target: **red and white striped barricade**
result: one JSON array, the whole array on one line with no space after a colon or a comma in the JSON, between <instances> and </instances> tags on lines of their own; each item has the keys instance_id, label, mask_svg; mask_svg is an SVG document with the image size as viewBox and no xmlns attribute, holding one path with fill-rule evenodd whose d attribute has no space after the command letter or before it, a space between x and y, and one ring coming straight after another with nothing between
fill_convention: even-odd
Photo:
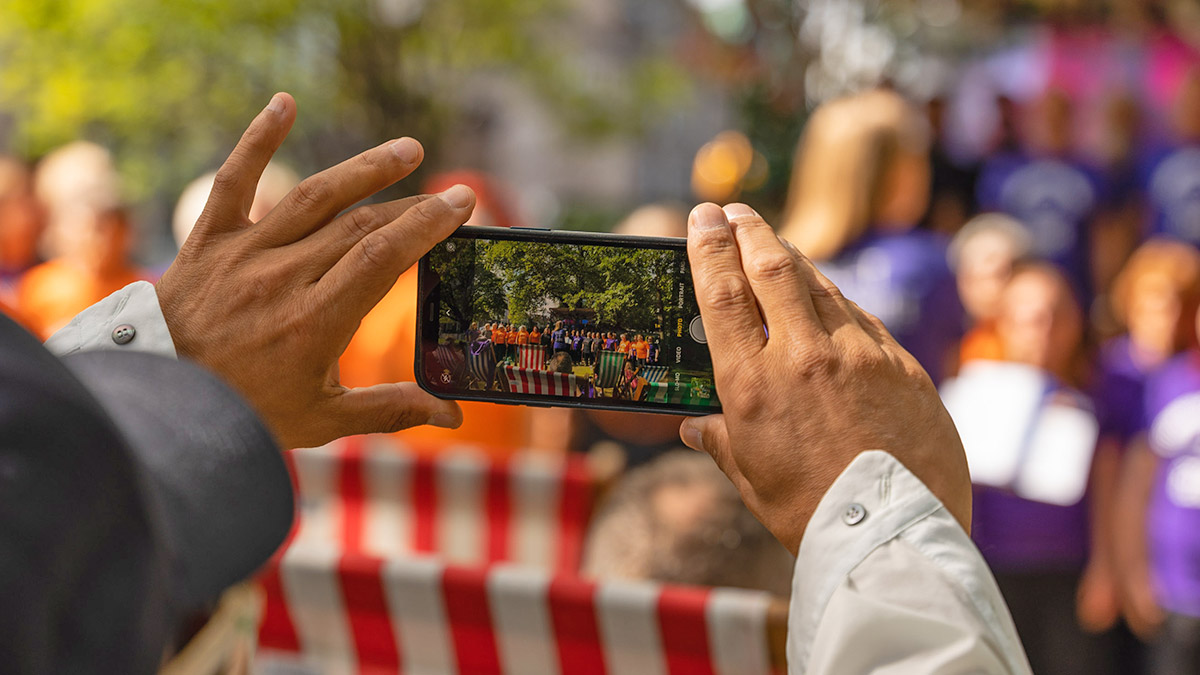
<instances>
[{"instance_id":1,"label":"red and white striped barricade","mask_svg":"<svg viewBox=\"0 0 1200 675\"><path fill-rule=\"evenodd\" d=\"M501 372L509 392L518 393L563 396L576 396L578 392L575 375L536 369L521 368L512 366L504 366Z\"/></svg>"},{"instance_id":2,"label":"red and white striped barricade","mask_svg":"<svg viewBox=\"0 0 1200 675\"><path fill-rule=\"evenodd\" d=\"M258 664L262 672L271 672L271 663L286 663L290 673L384 673L490 675L769 675L773 673L768 621L772 599L765 593L735 589L686 588L634 582L592 582L509 564L473 568L452 566L433 558L374 558L294 545L279 558L278 567L287 620L264 626Z\"/></svg>"},{"instance_id":3,"label":"red and white striped barricade","mask_svg":"<svg viewBox=\"0 0 1200 675\"><path fill-rule=\"evenodd\" d=\"M436 455L410 452L402 441L390 436L357 436L318 448L293 450L290 454L298 484L299 517L294 542L383 557L431 552L459 565L505 561L565 572L577 571L597 483L582 456L521 453L506 459L490 458L480 446L462 445L447 447Z\"/></svg>"},{"instance_id":4,"label":"red and white striped barricade","mask_svg":"<svg viewBox=\"0 0 1200 675\"><path fill-rule=\"evenodd\" d=\"M546 351L546 347L539 345L519 345L518 352L517 366L526 369L541 370L545 368L547 362Z\"/></svg>"}]
</instances>

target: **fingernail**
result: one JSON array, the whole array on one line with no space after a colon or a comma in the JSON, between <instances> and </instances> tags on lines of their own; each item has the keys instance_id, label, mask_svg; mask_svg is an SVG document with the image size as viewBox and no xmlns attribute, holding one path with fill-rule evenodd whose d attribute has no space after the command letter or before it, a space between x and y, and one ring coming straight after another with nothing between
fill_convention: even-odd
<instances>
[{"instance_id":1,"label":"fingernail","mask_svg":"<svg viewBox=\"0 0 1200 675\"><path fill-rule=\"evenodd\" d=\"M686 445L696 450L704 451L703 437L699 429L692 425L685 422L682 426L682 437Z\"/></svg>"},{"instance_id":2,"label":"fingernail","mask_svg":"<svg viewBox=\"0 0 1200 675\"><path fill-rule=\"evenodd\" d=\"M284 105L283 99L279 94L275 94L268 105L266 106L266 110L277 113L283 111Z\"/></svg>"},{"instance_id":3,"label":"fingernail","mask_svg":"<svg viewBox=\"0 0 1200 675\"><path fill-rule=\"evenodd\" d=\"M440 198L450 206L455 209L461 209L467 207L471 202L473 193L469 188L463 185L455 185L440 194Z\"/></svg>"},{"instance_id":4,"label":"fingernail","mask_svg":"<svg viewBox=\"0 0 1200 675\"><path fill-rule=\"evenodd\" d=\"M402 138L391 143L390 148L399 160L405 164L412 164L418 161L420 154L420 148L416 141L410 138Z\"/></svg>"},{"instance_id":5,"label":"fingernail","mask_svg":"<svg viewBox=\"0 0 1200 675\"><path fill-rule=\"evenodd\" d=\"M429 425L442 428L453 429L459 426L458 418L454 415L447 413L437 413L432 416L428 422Z\"/></svg>"},{"instance_id":6,"label":"fingernail","mask_svg":"<svg viewBox=\"0 0 1200 675\"><path fill-rule=\"evenodd\" d=\"M757 211L742 203L734 203L725 206L723 210L729 220L748 217L753 218L761 218Z\"/></svg>"},{"instance_id":7,"label":"fingernail","mask_svg":"<svg viewBox=\"0 0 1200 675\"><path fill-rule=\"evenodd\" d=\"M724 213L720 208L713 204L701 204L692 211L690 218L691 225L697 229L701 230L714 229L722 227L727 227L728 224Z\"/></svg>"}]
</instances>

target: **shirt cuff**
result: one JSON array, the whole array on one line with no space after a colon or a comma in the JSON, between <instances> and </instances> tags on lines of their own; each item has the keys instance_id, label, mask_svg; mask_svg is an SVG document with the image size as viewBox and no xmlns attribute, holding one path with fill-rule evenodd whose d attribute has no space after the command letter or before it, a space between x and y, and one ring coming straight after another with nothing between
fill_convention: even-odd
<instances>
[{"instance_id":1,"label":"shirt cuff","mask_svg":"<svg viewBox=\"0 0 1200 675\"><path fill-rule=\"evenodd\" d=\"M105 349L118 349L139 351L177 358L175 347L158 301L154 284L138 280L79 313L65 326L50 337L44 344L51 352L61 357L75 352Z\"/></svg>"},{"instance_id":2,"label":"shirt cuff","mask_svg":"<svg viewBox=\"0 0 1200 675\"><path fill-rule=\"evenodd\" d=\"M1023 652L1014 632L1000 629L1012 625L991 575L969 536L926 485L893 456L879 449L857 455L823 496L806 528L797 556L788 621L787 663L791 673L805 673L814 649L814 640L832 597L854 569L881 546L898 537L913 546L959 588L961 600L988 626L994 627L997 646L1015 674L1029 669L1021 666Z\"/></svg>"}]
</instances>

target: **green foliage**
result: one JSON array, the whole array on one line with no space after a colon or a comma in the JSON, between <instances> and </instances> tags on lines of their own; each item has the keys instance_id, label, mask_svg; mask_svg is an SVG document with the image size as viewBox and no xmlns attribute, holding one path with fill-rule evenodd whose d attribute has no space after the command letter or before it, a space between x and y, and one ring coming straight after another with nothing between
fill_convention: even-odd
<instances>
[{"instance_id":1,"label":"green foliage","mask_svg":"<svg viewBox=\"0 0 1200 675\"><path fill-rule=\"evenodd\" d=\"M78 0L5 0L0 8L0 116L13 119L13 136L0 144L27 157L38 157L59 144L82 137L98 141L115 150L134 201L165 193L171 201L186 181L219 163L252 116L279 90L290 91L300 103L299 119L282 156L307 171L332 164L368 146L399 135L417 136L436 159L439 142L454 121L455 103L481 73L502 73L541 94L573 131L587 134L635 129L646 103L658 101L682 80L661 62L652 60L633 69L633 84L617 95L583 77L560 52L572 46L545 39L564 16L565 0ZM389 16L388 6L402 10Z\"/></svg>"},{"instance_id":2,"label":"green foliage","mask_svg":"<svg viewBox=\"0 0 1200 675\"><path fill-rule=\"evenodd\" d=\"M621 249L594 246L574 247L550 244L503 241L476 241L474 256L462 249L452 253L444 246L435 247L432 262L442 279L442 297L454 319L465 324L471 321L505 320L518 325L544 324L551 320L546 308L561 305L574 309L586 308L596 311L596 321L608 326L647 331L660 328L664 314L672 298L672 267L678 255L672 251ZM469 289L472 277L475 281L474 294ZM456 247L469 243L458 241Z\"/></svg>"},{"instance_id":3,"label":"green foliage","mask_svg":"<svg viewBox=\"0 0 1200 675\"><path fill-rule=\"evenodd\" d=\"M439 291L441 295L441 305L447 309L447 318L464 327L480 317L502 318L508 310L501 279L482 265L478 265L475 250L477 242L470 240L453 240L433 248L430 253L430 267L440 278Z\"/></svg>"}]
</instances>

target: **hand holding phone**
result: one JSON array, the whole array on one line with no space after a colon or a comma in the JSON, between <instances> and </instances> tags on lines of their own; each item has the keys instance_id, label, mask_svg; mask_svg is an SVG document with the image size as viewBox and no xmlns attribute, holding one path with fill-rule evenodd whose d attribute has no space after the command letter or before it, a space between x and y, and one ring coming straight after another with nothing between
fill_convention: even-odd
<instances>
[{"instance_id":1,"label":"hand holding phone","mask_svg":"<svg viewBox=\"0 0 1200 675\"><path fill-rule=\"evenodd\" d=\"M422 387L439 397L524 405L572 407L699 415L720 411L707 343L693 287L685 240L522 229L467 227L458 230L420 261L419 322L416 373Z\"/></svg>"}]
</instances>

